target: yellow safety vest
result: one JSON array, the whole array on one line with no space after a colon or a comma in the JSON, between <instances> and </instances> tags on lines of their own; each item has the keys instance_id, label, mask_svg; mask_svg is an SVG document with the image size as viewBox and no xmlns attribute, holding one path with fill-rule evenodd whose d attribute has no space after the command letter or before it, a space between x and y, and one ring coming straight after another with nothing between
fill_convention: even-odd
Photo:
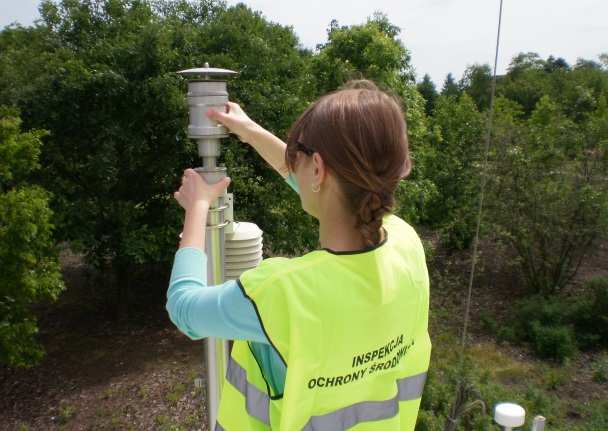
<instances>
[{"instance_id":1,"label":"yellow safety vest","mask_svg":"<svg viewBox=\"0 0 608 431\"><path fill-rule=\"evenodd\" d=\"M284 394L272 393L247 341L238 340L234 343L222 391L216 431L282 430L330 431L341 430L414 430L430 358L431 344L428 333L429 281L422 243L412 227L396 215L387 214L382 221L387 235L383 243L366 251L350 252L332 252L324 249L316 250L298 258L268 258L257 267L242 274L239 280L242 289L253 303L266 335L286 365Z\"/></svg>"}]
</instances>

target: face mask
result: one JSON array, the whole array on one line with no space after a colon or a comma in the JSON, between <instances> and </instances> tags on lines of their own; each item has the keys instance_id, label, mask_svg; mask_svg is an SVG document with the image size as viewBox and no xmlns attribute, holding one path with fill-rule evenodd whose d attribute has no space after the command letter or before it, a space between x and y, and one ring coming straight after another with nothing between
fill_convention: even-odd
<instances>
[{"instance_id":1,"label":"face mask","mask_svg":"<svg viewBox=\"0 0 608 431\"><path fill-rule=\"evenodd\" d=\"M291 171L288 173L288 177L286 179L287 183L299 194L299 186L296 179L295 175L293 175Z\"/></svg>"}]
</instances>

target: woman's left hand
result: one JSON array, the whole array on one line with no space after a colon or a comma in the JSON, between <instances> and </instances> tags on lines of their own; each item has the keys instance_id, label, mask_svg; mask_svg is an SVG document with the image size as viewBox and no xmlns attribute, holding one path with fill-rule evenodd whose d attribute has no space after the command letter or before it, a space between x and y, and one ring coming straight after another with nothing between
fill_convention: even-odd
<instances>
[{"instance_id":1,"label":"woman's left hand","mask_svg":"<svg viewBox=\"0 0 608 431\"><path fill-rule=\"evenodd\" d=\"M184 171L182 179L182 184L177 192L173 193L175 198L183 208L187 211L196 205L203 202L209 205L217 199L224 191L230 183L231 179L227 177L215 184L209 184L193 169L189 168Z\"/></svg>"}]
</instances>

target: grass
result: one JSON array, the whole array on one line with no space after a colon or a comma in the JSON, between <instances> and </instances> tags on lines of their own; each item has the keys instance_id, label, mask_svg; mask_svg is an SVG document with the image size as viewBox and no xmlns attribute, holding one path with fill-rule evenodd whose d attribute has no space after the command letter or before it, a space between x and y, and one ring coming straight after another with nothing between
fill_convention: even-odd
<instances>
[{"instance_id":1,"label":"grass","mask_svg":"<svg viewBox=\"0 0 608 431\"><path fill-rule=\"evenodd\" d=\"M138 395L142 400L146 400L148 399L150 395L150 391L149 388L143 385L140 385L138 391Z\"/></svg>"},{"instance_id":2,"label":"grass","mask_svg":"<svg viewBox=\"0 0 608 431\"><path fill-rule=\"evenodd\" d=\"M120 392L118 388L114 386L110 386L104 390L99 396L100 400L101 399L107 400L115 397L120 394Z\"/></svg>"},{"instance_id":3,"label":"grass","mask_svg":"<svg viewBox=\"0 0 608 431\"><path fill-rule=\"evenodd\" d=\"M75 415L76 413L76 409L74 406L67 404L62 404L59 408L59 413L57 418L59 423L63 425L70 421Z\"/></svg>"},{"instance_id":4,"label":"grass","mask_svg":"<svg viewBox=\"0 0 608 431\"><path fill-rule=\"evenodd\" d=\"M186 391L186 386L180 382L175 382L171 387L165 395L165 400L172 406L176 406L178 402L184 395Z\"/></svg>"},{"instance_id":5,"label":"grass","mask_svg":"<svg viewBox=\"0 0 608 431\"><path fill-rule=\"evenodd\" d=\"M118 415L117 414L113 414L110 419L109 423L107 425L111 431L120 431L125 430L129 431L133 430L134 431L135 429L132 425L128 424L125 420Z\"/></svg>"},{"instance_id":6,"label":"grass","mask_svg":"<svg viewBox=\"0 0 608 431\"><path fill-rule=\"evenodd\" d=\"M157 426L159 431L184 431L184 428L180 427L179 424L175 424L168 416L164 415L157 415L155 418L155 423Z\"/></svg>"},{"instance_id":7,"label":"grass","mask_svg":"<svg viewBox=\"0 0 608 431\"><path fill-rule=\"evenodd\" d=\"M599 383L608 383L608 353L604 353L597 359L593 365L593 381Z\"/></svg>"},{"instance_id":8,"label":"grass","mask_svg":"<svg viewBox=\"0 0 608 431\"><path fill-rule=\"evenodd\" d=\"M553 431L604 431L608 429L608 401L592 401L586 403L569 395L560 394L559 390L574 379L579 371L573 362L562 366L540 360L531 360L515 354L506 347L488 341L470 345L462 365L459 356L460 349L458 336L447 328L440 333L432 334L433 348L430 368L416 431L442 431L456 393L456 386L459 381L466 381L474 388L468 401L474 401L476 393L485 404L487 415L483 416L480 408L474 408L468 416L459 420L461 426L457 429L472 430L495 430L490 417L496 403L509 401L522 405L526 411L526 425L520 429L530 429L533 418L538 414L547 417L547 427ZM602 356L594 365L603 378L606 356Z\"/></svg>"},{"instance_id":9,"label":"grass","mask_svg":"<svg viewBox=\"0 0 608 431\"><path fill-rule=\"evenodd\" d=\"M198 411L194 413L189 415L184 419L183 424L186 429L197 428L203 422L204 418L202 417L200 409Z\"/></svg>"}]
</instances>

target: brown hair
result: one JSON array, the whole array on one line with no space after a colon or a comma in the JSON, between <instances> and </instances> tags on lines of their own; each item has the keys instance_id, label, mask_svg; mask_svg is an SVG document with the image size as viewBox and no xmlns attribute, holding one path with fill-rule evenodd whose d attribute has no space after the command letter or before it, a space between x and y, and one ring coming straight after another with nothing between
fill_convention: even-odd
<instances>
[{"instance_id":1,"label":"brown hair","mask_svg":"<svg viewBox=\"0 0 608 431\"><path fill-rule=\"evenodd\" d=\"M411 170L405 117L398 97L379 89L371 80L354 80L346 83L343 87L319 98L308 107L292 125L288 134L285 161L291 171L295 170L298 142L320 154L326 165L339 183L346 205L357 215L356 227L360 231L367 247L379 244L382 219L385 214L394 210L395 204L394 193L400 179L405 178Z\"/></svg>"}]
</instances>

